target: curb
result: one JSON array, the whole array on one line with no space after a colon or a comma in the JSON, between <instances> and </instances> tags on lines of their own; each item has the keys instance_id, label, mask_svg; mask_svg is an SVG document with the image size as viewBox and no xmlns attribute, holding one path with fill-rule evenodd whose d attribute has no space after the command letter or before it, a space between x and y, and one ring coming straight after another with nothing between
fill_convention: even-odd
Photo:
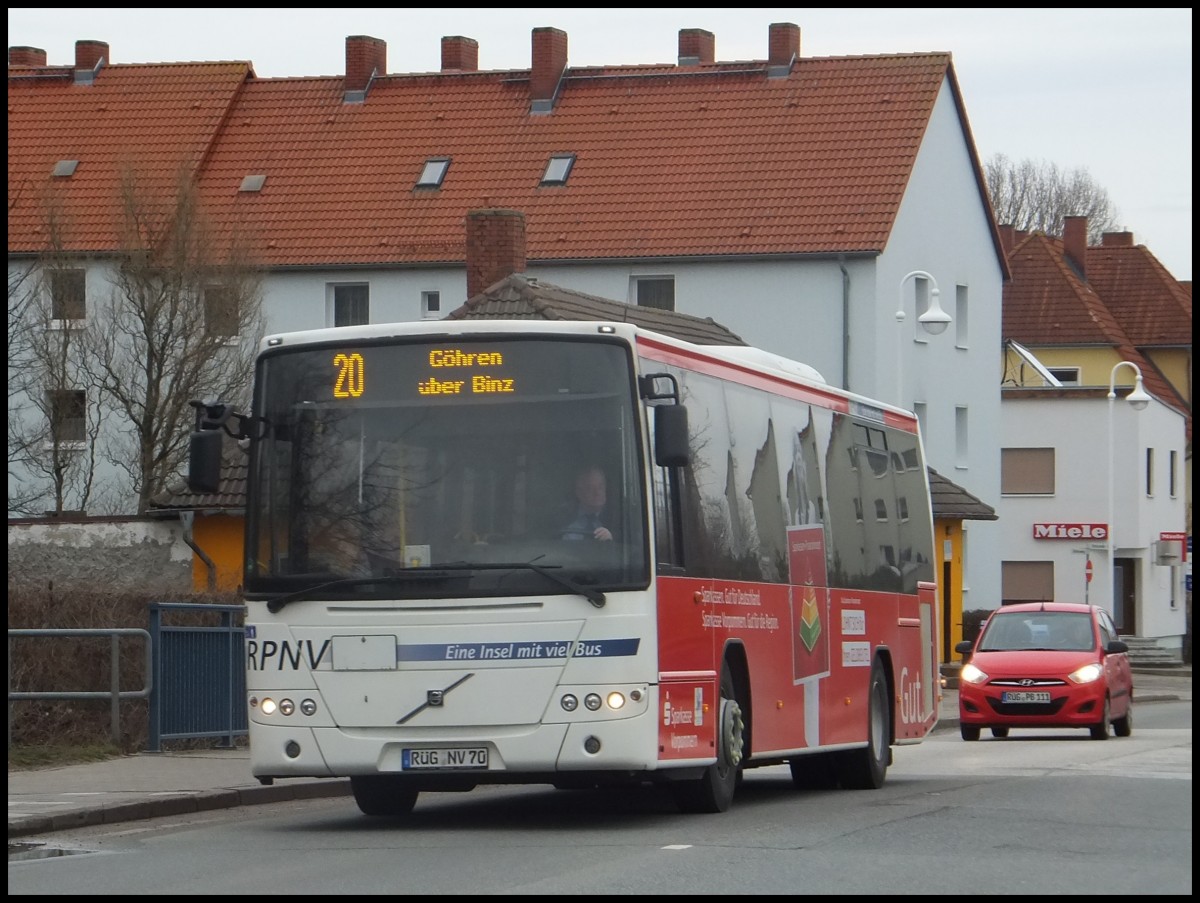
<instances>
[{"instance_id":1,"label":"curb","mask_svg":"<svg viewBox=\"0 0 1200 903\"><path fill-rule=\"evenodd\" d=\"M183 815L250 805L345 796L352 794L348 778L329 781L313 781L289 785L277 784L243 788L193 792L159 797L153 800L119 803L54 815L19 816L9 820L8 839L32 835L109 824L115 824L167 816Z\"/></svg>"}]
</instances>

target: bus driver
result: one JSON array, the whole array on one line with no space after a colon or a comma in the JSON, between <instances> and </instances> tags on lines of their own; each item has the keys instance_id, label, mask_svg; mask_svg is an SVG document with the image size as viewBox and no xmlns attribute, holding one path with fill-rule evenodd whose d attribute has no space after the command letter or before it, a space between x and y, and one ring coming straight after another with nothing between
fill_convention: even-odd
<instances>
[{"instance_id":1,"label":"bus driver","mask_svg":"<svg viewBox=\"0 0 1200 903\"><path fill-rule=\"evenodd\" d=\"M576 507L573 518L562 531L561 538L567 540L578 540L593 539L603 541L612 541L613 535L609 528L603 525L602 520L606 503L606 479L603 471L599 466L589 465L579 472L575 480L574 488Z\"/></svg>"}]
</instances>

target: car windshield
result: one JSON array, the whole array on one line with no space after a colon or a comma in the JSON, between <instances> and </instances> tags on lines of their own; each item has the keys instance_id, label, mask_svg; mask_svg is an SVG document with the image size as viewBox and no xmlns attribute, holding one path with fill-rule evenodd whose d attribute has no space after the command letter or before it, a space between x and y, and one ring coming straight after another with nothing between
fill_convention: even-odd
<instances>
[{"instance_id":1,"label":"car windshield","mask_svg":"<svg viewBox=\"0 0 1200 903\"><path fill-rule=\"evenodd\" d=\"M990 618L978 645L978 651L1049 650L1068 651L1086 651L1096 648L1092 616L1085 612L1061 612L1039 611L1029 612L997 613Z\"/></svg>"}]
</instances>

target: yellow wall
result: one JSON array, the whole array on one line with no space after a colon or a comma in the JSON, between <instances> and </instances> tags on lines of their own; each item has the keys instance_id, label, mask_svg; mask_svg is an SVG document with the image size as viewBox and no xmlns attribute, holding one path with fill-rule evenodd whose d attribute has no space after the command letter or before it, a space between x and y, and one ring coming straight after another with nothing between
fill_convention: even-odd
<instances>
[{"instance_id":1,"label":"yellow wall","mask_svg":"<svg viewBox=\"0 0 1200 903\"><path fill-rule=\"evenodd\" d=\"M238 591L242 584L244 545L244 517L219 514L205 515L198 514L194 520L193 541L216 565L216 591ZM200 557L193 554L193 586L200 591L208 591L208 568Z\"/></svg>"},{"instance_id":2,"label":"yellow wall","mask_svg":"<svg viewBox=\"0 0 1200 903\"><path fill-rule=\"evenodd\" d=\"M939 656L943 662L957 662L958 657L953 648L963 637L962 597L963 569L963 534L961 521L934 520L935 558L937 570L940 641ZM945 579L949 563L949 580Z\"/></svg>"}]
</instances>

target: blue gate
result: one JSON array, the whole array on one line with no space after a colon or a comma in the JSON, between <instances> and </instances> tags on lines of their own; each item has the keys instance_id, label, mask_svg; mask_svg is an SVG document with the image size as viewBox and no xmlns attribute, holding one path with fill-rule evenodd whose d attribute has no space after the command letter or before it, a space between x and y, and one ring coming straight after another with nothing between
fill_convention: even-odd
<instances>
[{"instance_id":1,"label":"blue gate","mask_svg":"<svg viewBox=\"0 0 1200 903\"><path fill-rule=\"evenodd\" d=\"M154 673L149 708L148 751L161 752L163 740L216 737L221 739L220 747L232 747L235 738L248 733L244 655L243 606L190 603L150 603L150 642L154 652ZM169 624L172 612L209 612L219 618L217 626L185 626Z\"/></svg>"}]
</instances>

